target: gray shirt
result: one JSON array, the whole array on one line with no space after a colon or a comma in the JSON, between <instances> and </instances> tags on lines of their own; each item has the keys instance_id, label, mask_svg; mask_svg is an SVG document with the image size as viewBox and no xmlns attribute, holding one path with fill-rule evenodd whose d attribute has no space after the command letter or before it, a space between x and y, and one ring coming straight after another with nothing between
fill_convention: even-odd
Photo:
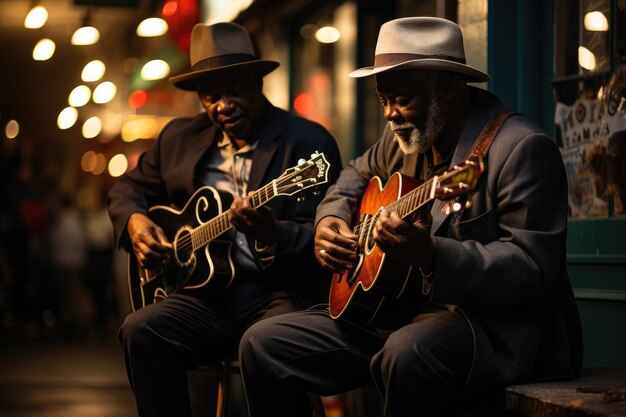
<instances>
[{"instance_id":1,"label":"gray shirt","mask_svg":"<svg viewBox=\"0 0 626 417\"><path fill-rule=\"evenodd\" d=\"M248 144L241 148L237 148L225 134L215 145L209 149L206 166L200 178L202 184L211 186L221 191L228 192L236 197L242 197L248 194L247 186L253 158L258 142ZM234 243L232 250L232 258L238 270L257 271L262 269L256 262L245 235L232 228L228 233Z\"/></svg>"}]
</instances>

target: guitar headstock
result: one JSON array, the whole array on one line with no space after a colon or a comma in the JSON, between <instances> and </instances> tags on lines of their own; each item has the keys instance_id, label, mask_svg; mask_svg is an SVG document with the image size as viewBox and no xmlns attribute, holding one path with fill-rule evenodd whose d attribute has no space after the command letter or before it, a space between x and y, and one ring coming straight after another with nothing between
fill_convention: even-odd
<instances>
[{"instance_id":1,"label":"guitar headstock","mask_svg":"<svg viewBox=\"0 0 626 417\"><path fill-rule=\"evenodd\" d=\"M474 159L469 159L464 163L460 165L456 165L451 169L439 176L437 176L436 183L434 187L434 197L443 200L449 200L458 196L469 192L475 189L479 179L484 169L484 165L481 156Z\"/></svg>"},{"instance_id":2,"label":"guitar headstock","mask_svg":"<svg viewBox=\"0 0 626 417\"><path fill-rule=\"evenodd\" d=\"M323 153L314 152L309 160L300 160L298 165L287 170L278 178L274 181L276 193L276 195L293 195L308 188L327 183L330 164Z\"/></svg>"}]
</instances>

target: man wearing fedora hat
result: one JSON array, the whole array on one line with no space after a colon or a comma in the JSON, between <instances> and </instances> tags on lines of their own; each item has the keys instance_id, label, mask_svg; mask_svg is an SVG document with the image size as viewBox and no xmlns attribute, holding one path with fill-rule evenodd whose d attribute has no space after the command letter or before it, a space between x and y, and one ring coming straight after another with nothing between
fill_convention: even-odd
<instances>
[{"instance_id":1,"label":"man wearing fedora hat","mask_svg":"<svg viewBox=\"0 0 626 417\"><path fill-rule=\"evenodd\" d=\"M140 416L192 416L186 372L200 365L236 357L239 339L244 330L256 321L303 307L312 301L317 286L318 295L325 295L324 281L319 276L323 271L313 256L313 222L316 208L328 185L336 180L342 165L336 141L324 127L272 106L262 93L263 77L278 66L277 62L257 58L247 31L236 23L219 23L212 25L196 24L192 30L190 50L191 70L169 79L177 88L196 92L205 111L193 117L174 119L162 130L153 147L140 157L137 166L113 185L109 193L108 206L118 245L134 255L140 267L154 270L174 256L172 242L168 241L162 225L151 219L149 209L155 206L170 206L180 211L200 187L208 186L234 199L230 208L230 222L235 229L226 233L232 240L228 250L219 262L234 265L234 278L227 288L215 288L211 283L170 293L161 301L147 304L130 314L120 328L119 335L125 355L126 367ZM316 152L323 153L330 165L327 183L318 187L319 193L306 193L302 199L284 197L272 199L254 209L244 196L279 177ZM197 256L203 256L214 247L208 245ZM210 257L217 266L218 252ZM206 209L199 202L196 210Z\"/></svg>"},{"instance_id":2,"label":"man wearing fedora hat","mask_svg":"<svg viewBox=\"0 0 626 417\"><path fill-rule=\"evenodd\" d=\"M382 396L384 416L457 416L505 384L576 377L582 362L581 326L565 263L567 216L567 184L561 156L554 142L534 122L512 111L494 95L466 83L488 81L488 75L466 64L461 29L452 21L431 17L410 17L389 21L380 28L373 66L352 71L351 77L376 76L376 89L388 124L378 142L359 157L348 163L316 211L315 255L322 266L335 273L331 288L345 280L357 282L343 311L333 313L333 292L329 298L329 308L316 308L275 317L256 323L244 333L240 346L240 362L251 416L310 416L306 392L329 395L374 385ZM430 203L415 216L399 216L404 203L384 205L372 218L356 227L360 201L374 177L385 184L397 173L428 181L428 193L418 195ZM458 206L440 200L442 171L453 172L464 166L480 167L481 156L484 164L476 183L458 198ZM361 262L378 247L394 268L374 269L378 283L399 270L400 286L396 292L358 280L369 270ZM381 295L373 305L367 306L367 298ZM360 304L349 314L351 305L358 298ZM473 165L465 162L470 154Z\"/></svg>"}]
</instances>

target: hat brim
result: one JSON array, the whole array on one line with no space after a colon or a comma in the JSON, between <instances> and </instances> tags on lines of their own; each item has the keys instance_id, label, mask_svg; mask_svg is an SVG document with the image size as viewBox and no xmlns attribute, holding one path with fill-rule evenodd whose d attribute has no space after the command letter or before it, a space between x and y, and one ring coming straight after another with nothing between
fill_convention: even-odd
<instances>
[{"instance_id":1,"label":"hat brim","mask_svg":"<svg viewBox=\"0 0 626 417\"><path fill-rule=\"evenodd\" d=\"M249 68L254 68L260 76L264 76L271 72L279 66L279 62L268 60L255 60L253 61L245 62L222 66L221 67L198 70L172 77L169 80L172 84L178 88L189 91L197 91L196 80L201 77L224 75L223 73L248 67Z\"/></svg>"},{"instance_id":2,"label":"hat brim","mask_svg":"<svg viewBox=\"0 0 626 417\"><path fill-rule=\"evenodd\" d=\"M392 70L411 69L426 69L450 71L465 75L475 82L484 82L489 80L489 75L481 71L470 66L452 61L439 59L418 59L405 62L390 66L372 67L374 66L365 67L355 70L348 75L353 78L365 77Z\"/></svg>"}]
</instances>

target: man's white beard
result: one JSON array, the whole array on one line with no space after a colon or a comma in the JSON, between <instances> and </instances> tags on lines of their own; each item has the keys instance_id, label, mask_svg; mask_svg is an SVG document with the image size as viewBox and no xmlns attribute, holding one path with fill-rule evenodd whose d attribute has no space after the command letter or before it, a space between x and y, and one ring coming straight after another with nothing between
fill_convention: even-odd
<instances>
[{"instance_id":1,"label":"man's white beard","mask_svg":"<svg viewBox=\"0 0 626 417\"><path fill-rule=\"evenodd\" d=\"M397 129L412 129L411 134L408 141L402 137L394 133L394 136L404 154L423 153L430 149L440 134L444 126L445 118L440 109L437 99L431 99L428 110L428 114L424 131L419 130L416 126L408 121L400 125L395 124L391 121L391 126L394 131Z\"/></svg>"}]
</instances>

